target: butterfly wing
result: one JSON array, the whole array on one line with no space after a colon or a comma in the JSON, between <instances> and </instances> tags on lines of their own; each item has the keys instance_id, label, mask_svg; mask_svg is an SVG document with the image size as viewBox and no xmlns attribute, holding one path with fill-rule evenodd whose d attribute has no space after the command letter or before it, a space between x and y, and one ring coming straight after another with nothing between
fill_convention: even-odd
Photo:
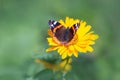
<instances>
[{"instance_id":1,"label":"butterfly wing","mask_svg":"<svg viewBox=\"0 0 120 80\"><path fill-rule=\"evenodd\" d=\"M74 34L73 35L75 34L78 29L80 25L80 23L78 23L74 24L70 29L70 32Z\"/></svg>"},{"instance_id":2,"label":"butterfly wing","mask_svg":"<svg viewBox=\"0 0 120 80\"><path fill-rule=\"evenodd\" d=\"M59 22L53 20L49 20L49 22L48 23L52 32L55 32L57 29L58 28L62 26Z\"/></svg>"}]
</instances>

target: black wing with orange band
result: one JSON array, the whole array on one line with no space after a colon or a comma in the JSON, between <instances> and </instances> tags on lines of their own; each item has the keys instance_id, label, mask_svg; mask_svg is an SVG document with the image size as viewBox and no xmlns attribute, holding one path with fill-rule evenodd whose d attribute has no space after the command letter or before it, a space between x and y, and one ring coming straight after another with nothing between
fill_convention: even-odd
<instances>
[{"instance_id":1,"label":"black wing with orange band","mask_svg":"<svg viewBox=\"0 0 120 80\"><path fill-rule=\"evenodd\" d=\"M55 33L58 28L63 27L59 22L53 20L49 20L49 23L48 21L51 31Z\"/></svg>"},{"instance_id":2,"label":"black wing with orange band","mask_svg":"<svg viewBox=\"0 0 120 80\"><path fill-rule=\"evenodd\" d=\"M70 29L70 30L74 35L78 29L80 25L80 23L77 23L73 25Z\"/></svg>"}]
</instances>

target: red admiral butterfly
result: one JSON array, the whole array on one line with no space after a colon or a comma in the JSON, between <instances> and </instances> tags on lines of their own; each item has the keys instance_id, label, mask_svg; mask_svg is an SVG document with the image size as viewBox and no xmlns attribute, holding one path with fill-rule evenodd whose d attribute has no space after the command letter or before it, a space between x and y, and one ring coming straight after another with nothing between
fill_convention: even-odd
<instances>
[{"instance_id":1,"label":"red admiral butterfly","mask_svg":"<svg viewBox=\"0 0 120 80\"><path fill-rule=\"evenodd\" d=\"M72 26L69 28L70 27L67 28L63 26L63 25L58 22L53 20L49 20L49 23L48 21L52 34L53 32L54 37L56 37L61 43L65 44L71 41L76 33L76 32L80 25L80 23L77 23Z\"/></svg>"}]
</instances>

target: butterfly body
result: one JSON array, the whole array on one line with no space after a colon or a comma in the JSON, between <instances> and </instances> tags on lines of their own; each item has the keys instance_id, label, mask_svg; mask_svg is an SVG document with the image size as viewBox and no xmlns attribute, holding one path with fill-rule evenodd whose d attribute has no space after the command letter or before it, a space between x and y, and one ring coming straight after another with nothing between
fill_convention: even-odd
<instances>
[{"instance_id":1,"label":"butterfly body","mask_svg":"<svg viewBox=\"0 0 120 80\"><path fill-rule=\"evenodd\" d=\"M71 28L67 27L67 28L62 25L58 22L53 20L49 20L49 22L50 28L52 32L54 35L54 37L56 37L58 41L59 39L59 42L62 42L60 43L65 44L71 41L73 38L76 32L80 25L81 24L77 23L70 27Z\"/></svg>"}]
</instances>

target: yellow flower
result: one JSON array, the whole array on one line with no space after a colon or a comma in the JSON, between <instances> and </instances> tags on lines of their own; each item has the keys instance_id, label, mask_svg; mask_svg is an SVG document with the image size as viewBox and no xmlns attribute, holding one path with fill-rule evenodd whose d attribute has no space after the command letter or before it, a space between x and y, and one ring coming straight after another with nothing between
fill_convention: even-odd
<instances>
[{"instance_id":1,"label":"yellow flower","mask_svg":"<svg viewBox=\"0 0 120 80\"><path fill-rule=\"evenodd\" d=\"M67 71L71 70L72 67L70 63L72 62L72 59L70 58L68 59L66 59L58 63L51 63L41 59L36 59L35 62L40 63L41 63L48 69L50 69L54 71L58 71L69 72Z\"/></svg>"},{"instance_id":2,"label":"yellow flower","mask_svg":"<svg viewBox=\"0 0 120 80\"><path fill-rule=\"evenodd\" d=\"M50 37L46 39L48 40L50 46L51 46L50 48L46 49L47 53L49 51L57 50L59 54L60 56L61 54L62 59L66 58L67 57L71 57L73 55L76 57L78 57L78 52L82 52L84 53L89 52L93 52L93 49L91 45L95 44L95 40L99 37L97 34L94 34L94 31L90 31L91 27L90 25L87 25L85 21L82 21L78 19L75 19L75 20L71 18L67 17L66 18L65 22L62 20L59 21L59 23L63 26L65 27L63 28L69 29L75 24L79 23L78 29L77 29L75 34L74 35L71 40L65 43L64 43L57 39L57 38L54 32L53 33L51 29L47 31L49 32L47 33L51 36ZM67 36L70 36L66 34L68 33L64 34Z\"/></svg>"}]
</instances>

